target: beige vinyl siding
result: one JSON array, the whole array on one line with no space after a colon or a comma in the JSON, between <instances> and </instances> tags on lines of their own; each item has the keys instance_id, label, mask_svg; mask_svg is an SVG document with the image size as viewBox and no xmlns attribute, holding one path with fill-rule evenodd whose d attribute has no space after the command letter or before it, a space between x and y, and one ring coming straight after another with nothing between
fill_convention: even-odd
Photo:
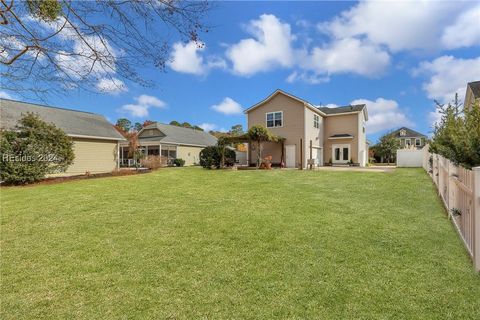
<instances>
[{"instance_id":1,"label":"beige vinyl siding","mask_svg":"<svg viewBox=\"0 0 480 320\"><path fill-rule=\"evenodd\" d=\"M310 141L312 141L312 159L316 158L318 150L322 150L323 146L323 133L324 119L322 116L308 108L304 108L305 118L305 130L304 151L304 160L303 164L305 169L308 165L308 159L310 159ZM319 118L319 128L314 128L314 117L316 114Z\"/></svg>"},{"instance_id":2,"label":"beige vinyl siding","mask_svg":"<svg viewBox=\"0 0 480 320\"><path fill-rule=\"evenodd\" d=\"M300 139L304 139L304 110L305 108L303 103L283 94L277 94L264 104L248 112L247 116L249 129L254 125L261 125L266 127L266 113L279 111L283 112L283 123L282 127L268 128L269 131L276 135L286 138L285 145L295 145L296 165L299 166L301 161L300 154ZM281 159L281 143L265 143L263 149L262 156L265 157L271 155L273 163L280 163ZM251 164L256 163L256 157L257 153L250 144L249 149L249 160Z\"/></svg>"},{"instance_id":3,"label":"beige vinyl siding","mask_svg":"<svg viewBox=\"0 0 480 320\"><path fill-rule=\"evenodd\" d=\"M363 112L358 113L358 135L357 133L358 141L358 162L362 167L366 166L366 165L368 161L368 148L366 138L366 122L365 117ZM365 132L364 130L365 127Z\"/></svg>"},{"instance_id":4,"label":"beige vinyl siding","mask_svg":"<svg viewBox=\"0 0 480 320\"><path fill-rule=\"evenodd\" d=\"M185 160L185 165L188 166L196 164L199 164L199 155L203 147L182 146L178 146L177 149L177 158L181 158L181 159Z\"/></svg>"},{"instance_id":5,"label":"beige vinyl siding","mask_svg":"<svg viewBox=\"0 0 480 320\"><path fill-rule=\"evenodd\" d=\"M106 173L115 170L117 166L117 141L89 139L80 139L74 138L74 152L75 156L74 163L68 168L66 172L60 175L76 175L85 174L86 172L95 173Z\"/></svg>"},{"instance_id":6,"label":"beige vinyl siding","mask_svg":"<svg viewBox=\"0 0 480 320\"><path fill-rule=\"evenodd\" d=\"M332 144L350 144L350 157L354 162L358 163L358 135L359 113L351 113L349 114L330 116L325 119L324 126L324 161L326 162L332 159ZM353 139L335 139L331 140L329 137L336 134L349 134L353 136Z\"/></svg>"}]
</instances>

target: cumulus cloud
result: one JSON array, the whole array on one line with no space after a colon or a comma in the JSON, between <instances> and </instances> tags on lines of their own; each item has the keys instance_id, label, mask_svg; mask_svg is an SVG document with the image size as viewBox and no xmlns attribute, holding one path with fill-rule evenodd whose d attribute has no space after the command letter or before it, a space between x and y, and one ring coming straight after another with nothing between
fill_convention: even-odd
<instances>
[{"instance_id":1,"label":"cumulus cloud","mask_svg":"<svg viewBox=\"0 0 480 320\"><path fill-rule=\"evenodd\" d=\"M441 38L445 28L454 18L472 8L472 3L465 2L411 1L362 1L353 7L343 12L329 22L319 24L319 30L339 39L354 37L364 37L373 43L387 46L391 51L412 50L418 49L423 50L439 49L443 44L437 40ZM477 23L472 29L478 29L478 20L472 20L469 25Z\"/></svg>"},{"instance_id":2,"label":"cumulus cloud","mask_svg":"<svg viewBox=\"0 0 480 320\"><path fill-rule=\"evenodd\" d=\"M206 48L204 44L198 44L193 41L191 41L185 44L178 42L173 45L173 50L171 54L170 59L167 64L171 69L177 72L198 75L206 74L210 69L219 68L221 69L226 68L226 63L224 59L214 56L208 56L206 60L202 55L202 53Z\"/></svg>"},{"instance_id":3,"label":"cumulus cloud","mask_svg":"<svg viewBox=\"0 0 480 320\"><path fill-rule=\"evenodd\" d=\"M430 79L423 84L423 89L427 92L427 96L431 99L436 99L442 102L448 102L453 100L456 92L462 99L465 92L467 83L473 81L478 80L480 67L480 57L469 59L461 59L450 56L442 56L434 60L422 62L418 68L414 71L414 75L425 74L429 75Z\"/></svg>"},{"instance_id":4,"label":"cumulus cloud","mask_svg":"<svg viewBox=\"0 0 480 320\"><path fill-rule=\"evenodd\" d=\"M222 102L219 103L211 106L211 109L224 114L227 115L241 114L242 112L242 106L237 102L231 98L229 97L225 97Z\"/></svg>"},{"instance_id":5,"label":"cumulus cloud","mask_svg":"<svg viewBox=\"0 0 480 320\"><path fill-rule=\"evenodd\" d=\"M207 131L211 131L218 127L214 124L210 123L203 123L198 126L203 129L203 130L209 132Z\"/></svg>"},{"instance_id":6,"label":"cumulus cloud","mask_svg":"<svg viewBox=\"0 0 480 320\"><path fill-rule=\"evenodd\" d=\"M96 86L98 91L114 95L116 95L123 92L127 92L129 90L128 89L124 83L124 82L116 78L103 78L101 79L100 79Z\"/></svg>"},{"instance_id":7,"label":"cumulus cloud","mask_svg":"<svg viewBox=\"0 0 480 320\"><path fill-rule=\"evenodd\" d=\"M289 24L281 22L276 16L269 14L263 14L256 20L250 21L246 28L247 32L251 34L253 38L244 39L229 47L226 53L227 57L233 64L233 71L238 74L248 76L258 72L267 71L277 67L288 67L292 65L294 59L291 44L294 39Z\"/></svg>"},{"instance_id":8,"label":"cumulus cloud","mask_svg":"<svg viewBox=\"0 0 480 320\"><path fill-rule=\"evenodd\" d=\"M449 26L446 28L442 37L442 42L444 46L451 49L459 47L466 47L476 45L480 45L480 5L475 7L468 10L459 16L454 24Z\"/></svg>"},{"instance_id":9,"label":"cumulus cloud","mask_svg":"<svg viewBox=\"0 0 480 320\"><path fill-rule=\"evenodd\" d=\"M123 105L119 110L121 112L126 113L133 117L143 118L149 116L149 109L154 108L166 108L166 103L159 99L153 96L145 95L141 95L135 98L135 103Z\"/></svg>"},{"instance_id":10,"label":"cumulus cloud","mask_svg":"<svg viewBox=\"0 0 480 320\"><path fill-rule=\"evenodd\" d=\"M357 99L352 101L351 104L366 104L369 118L366 124L367 130L369 134L395 128L401 126L412 126L413 124L399 107L398 103L394 100L385 99L380 97L373 101L366 99Z\"/></svg>"},{"instance_id":11,"label":"cumulus cloud","mask_svg":"<svg viewBox=\"0 0 480 320\"><path fill-rule=\"evenodd\" d=\"M336 41L323 48L319 47L314 48L309 58L309 66L318 73L327 73L329 74L350 72L369 77L378 75L384 72L390 62L390 58L389 54L373 44L367 43L357 39L352 38L348 38Z\"/></svg>"}]
</instances>

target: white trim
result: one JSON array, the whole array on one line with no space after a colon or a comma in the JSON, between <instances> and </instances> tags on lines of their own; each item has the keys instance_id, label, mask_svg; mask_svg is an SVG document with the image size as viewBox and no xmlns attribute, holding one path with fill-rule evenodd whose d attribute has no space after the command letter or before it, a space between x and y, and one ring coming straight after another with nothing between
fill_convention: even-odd
<instances>
[{"instance_id":1,"label":"white trim","mask_svg":"<svg viewBox=\"0 0 480 320\"><path fill-rule=\"evenodd\" d=\"M128 139L122 138L105 137L97 136L82 135L72 134L67 134L67 136L77 138L82 138L97 139L106 140L121 141L125 141Z\"/></svg>"},{"instance_id":2,"label":"white trim","mask_svg":"<svg viewBox=\"0 0 480 320\"><path fill-rule=\"evenodd\" d=\"M284 126L284 122L283 111L274 111L272 112L266 112L265 115L265 127L268 128L280 128ZM275 114L277 113L281 113L281 121L282 125L280 126L275 126ZM272 114L274 115L273 118L274 125L273 127L269 127L268 124L268 120L267 118L268 114Z\"/></svg>"},{"instance_id":3,"label":"white trim","mask_svg":"<svg viewBox=\"0 0 480 320\"><path fill-rule=\"evenodd\" d=\"M326 117L338 116L343 115L354 114L361 113L361 111L356 111L352 112L346 112L331 114L326 114Z\"/></svg>"}]
</instances>

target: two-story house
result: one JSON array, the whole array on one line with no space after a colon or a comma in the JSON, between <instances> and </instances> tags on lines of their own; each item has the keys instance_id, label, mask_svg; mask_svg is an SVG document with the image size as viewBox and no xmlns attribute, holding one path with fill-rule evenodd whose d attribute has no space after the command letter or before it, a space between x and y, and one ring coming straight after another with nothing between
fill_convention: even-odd
<instances>
[{"instance_id":1,"label":"two-story house","mask_svg":"<svg viewBox=\"0 0 480 320\"><path fill-rule=\"evenodd\" d=\"M264 143L262 152L262 156L272 156L272 163L278 165L282 163L285 167L296 168L307 168L309 164L317 166L322 166L327 163L336 164L346 164L352 162L364 167L368 160L368 147L366 136L365 124L368 119L367 109L365 105L353 105L335 108L318 107L305 100L292 95L281 90L277 90L265 99L245 110L248 129L254 125L263 125L274 134L285 138L284 143ZM254 149L255 145L249 145L249 163L253 165L256 161Z\"/></svg>"},{"instance_id":2,"label":"two-story house","mask_svg":"<svg viewBox=\"0 0 480 320\"><path fill-rule=\"evenodd\" d=\"M423 148L427 142L427 136L420 133L411 129L404 127L403 127L391 133L399 140L400 146L402 148L410 148L414 146L415 147L419 149Z\"/></svg>"},{"instance_id":3,"label":"two-story house","mask_svg":"<svg viewBox=\"0 0 480 320\"><path fill-rule=\"evenodd\" d=\"M480 81L474 81L476 82L471 82L467 84L466 94L464 102L464 105L466 109L470 109L471 107L475 102L480 100Z\"/></svg>"}]
</instances>

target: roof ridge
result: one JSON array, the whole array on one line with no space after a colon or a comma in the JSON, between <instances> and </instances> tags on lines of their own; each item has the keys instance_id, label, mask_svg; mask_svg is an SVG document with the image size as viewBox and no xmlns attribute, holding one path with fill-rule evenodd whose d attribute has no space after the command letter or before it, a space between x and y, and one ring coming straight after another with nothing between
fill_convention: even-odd
<instances>
[{"instance_id":1,"label":"roof ridge","mask_svg":"<svg viewBox=\"0 0 480 320\"><path fill-rule=\"evenodd\" d=\"M55 109L69 111L83 113L96 115L104 117L104 116L98 113L73 109L72 109L61 107L52 106L44 104L35 103L22 101L13 99L1 98L0 99L0 100L4 100L9 101L26 104L29 105L38 106L42 107Z\"/></svg>"}]
</instances>

